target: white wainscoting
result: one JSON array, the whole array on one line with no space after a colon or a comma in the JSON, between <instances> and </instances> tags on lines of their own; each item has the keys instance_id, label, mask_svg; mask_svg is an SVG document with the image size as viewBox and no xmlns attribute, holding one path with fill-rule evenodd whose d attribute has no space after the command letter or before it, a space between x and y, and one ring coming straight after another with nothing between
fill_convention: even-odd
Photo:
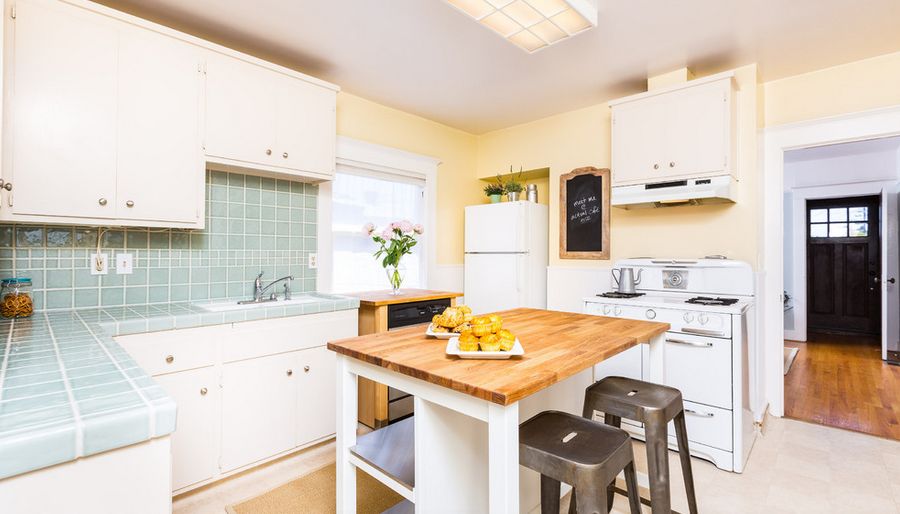
<instances>
[{"instance_id":1,"label":"white wainscoting","mask_svg":"<svg viewBox=\"0 0 900 514\"><path fill-rule=\"evenodd\" d=\"M548 266L547 271L548 286L547 291L547 309L552 310L571 312L582 312L583 298L611 290L610 267L584 267L562 266Z\"/></svg>"},{"instance_id":2,"label":"white wainscoting","mask_svg":"<svg viewBox=\"0 0 900 514\"><path fill-rule=\"evenodd\" d=\"M428 277L428 289L456 292L464 292L464 264L444 265L439 264L434 266ZM457 299L457 303L464 303L465 298L461 297Z\"/></svg>"}]
</instances>

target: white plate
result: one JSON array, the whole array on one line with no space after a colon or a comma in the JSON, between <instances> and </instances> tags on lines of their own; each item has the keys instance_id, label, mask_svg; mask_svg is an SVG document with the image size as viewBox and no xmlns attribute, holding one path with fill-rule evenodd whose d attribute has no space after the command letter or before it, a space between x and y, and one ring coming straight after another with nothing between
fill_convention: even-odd
<instances>
[{"instance_id":1,"label":"white plate","mask_svg":"<svg viewBox=\"0 0 900 514\"><path fill-rule=\"evenodd\" d=\"M525 354L524 350L517 337L513 347L510 351L498 351L494 352L476 351L460 351L458 343L459 338L454 336L448 342L446 349L446 355L455 355L463 359L482 359L497 360L508 359L514 356L520 356Z\"/></svg>"},{"instance_id":2,"label":"white plate","mask_svg":"<svg viewBox=\"0 0 900 514\"><path fill-rule=\"evenodd\" d=\"M456 337L460 334L451 332L432 332L433 324L429 324L425 333L428 336L437 338L442 339L447 339Z\"/></svg>"}]
</instances>

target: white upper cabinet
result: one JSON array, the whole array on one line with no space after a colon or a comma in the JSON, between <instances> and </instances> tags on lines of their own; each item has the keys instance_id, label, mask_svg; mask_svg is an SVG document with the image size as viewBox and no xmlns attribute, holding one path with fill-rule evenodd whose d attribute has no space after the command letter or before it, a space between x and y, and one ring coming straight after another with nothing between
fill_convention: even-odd
<instances>
[{"instance_id":1,"label":"white upper cabinet","mask_svg":"<svg viewBox=\"0 0 900 514\"><path fill-rule=\"evenodd\" d=\"M332 177L334 172L336 132L336 90L229 56L211 53L207 63L206 116L206 130L205 149L209 160L214 163L259 169L280 175L324 179Z\"/></svg>"},{"instance_id":2,"label":"white upper cabinet","mask_svg":"<svg viewBox=\"0 0 900 514\"><path fill-rule=\"evenodd\" d=\"M118 218L167 222L197 223L203 218L205 171L200 145L200 123L202 84L202 54L200 48L142 29L129 27L121 32L119 51L118 138L118 175L115 210Z\"/></svg>"},{"instance_id":3,"label":"white upper cabinet","mask_svg":"<svg viewBox=\"0 0 900 514\"><path fill-rule=\"evenodd\" d=\"M14 214L95 218L115 218L117 136L116 138L118 34L114 26L84 10L61 3L36 0L21 0L17 2L13 44L15 52L8 52L14 70L7 85L12 103L6 133L8 137L4 147L11 150L4 179L13 184L14 189L9 196Z\"/></svg>"},{"instance_id":4,"label":"white upper cabinet","mask_svg":"<svg viewBox=\"0 0 900 514\"><path fill-rule=\"evenodd\" d=\"M659 92L654 91L612 102L612 185L628 185L663 182L698 177L734 174L735 127L733 78L728 75L697 80Z\"/></svg>"}]
</instances>

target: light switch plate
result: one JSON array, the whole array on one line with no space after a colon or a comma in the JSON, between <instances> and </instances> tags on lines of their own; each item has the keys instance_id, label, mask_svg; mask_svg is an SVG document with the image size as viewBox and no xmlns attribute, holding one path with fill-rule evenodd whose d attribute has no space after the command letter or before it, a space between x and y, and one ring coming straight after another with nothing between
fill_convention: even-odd
<instances>
[{"instance_id":1,"label":"light switch plate","mask_svg":"<svg viewBox=\"0 0 900 514\"><path fill-rule=\"evenodd\" d=\"M89 266L91 275L104 275L108 274L108 254L104 253L94 254L89 256L90 261Z\"/></svg>"},{"instance_id":2,"label":"light switch plate","mask_svg":"<svg viewBox=\"0 0 900 514\"><path fill-rule=\"evenodd\" d=\"M116 254L116 274L133 274L133 254L128 253Z\"/></svg>"},{"instance_id":3,"label":"light switch plate","mask_svg":"<svg viewBox=\"0 0 900 514\"><path fill-rule=\"evenodd\" d=\"M317 267L317 254L315 253L310 253L308 259L308 267L311 269L316 269Z\"/></svg>"}]
</instances>

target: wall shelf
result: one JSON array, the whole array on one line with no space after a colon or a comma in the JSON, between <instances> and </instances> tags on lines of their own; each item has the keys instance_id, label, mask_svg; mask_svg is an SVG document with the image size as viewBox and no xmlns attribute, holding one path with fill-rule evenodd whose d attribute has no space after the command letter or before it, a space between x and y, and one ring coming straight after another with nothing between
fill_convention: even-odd
<instances>
[{"instance_id":1,"label":"wall shelf","mask_svg":"<svg viewBox=\"0 0 900 514\"><path fill-rule=\"evenodd\" d=\"M537 168L529 170L522 170L521 180L524 182L534 181L540 179L548 179L550 175L550 167L544 167L542 168ZM511 173L507 172L499 174L505 182L510 178L517 178L519 174L518 170ZM495 182L496 180L497 174L479 177L479 180L487 182Z\"/></svg>"}]
</instances>

